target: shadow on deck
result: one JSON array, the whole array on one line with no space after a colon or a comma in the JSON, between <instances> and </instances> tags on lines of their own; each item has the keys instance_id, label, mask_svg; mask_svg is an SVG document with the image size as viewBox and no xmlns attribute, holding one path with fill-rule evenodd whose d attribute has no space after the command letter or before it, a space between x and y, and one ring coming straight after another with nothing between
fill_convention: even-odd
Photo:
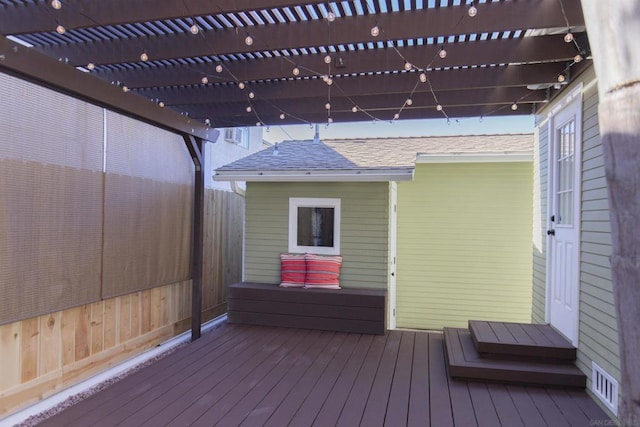
<instances>
[{"instance_id":1,"label":"shadow on deck","mask_svg":"<svg viewBox=\"0 0 640 427\"><path fill-rule=\"evenodd\" d=\"M560 388L530 387L450 379L445 366L443 336L437 333L393 331L377 336L323 331L229 324L225 323L188 345L81 402L44 421L41 425L52 426L122 425L127 426L189 425L200 426L281 426L285 425L350 426L451 426L486 425L491 426L548 425L589 426L609 419L584 391Z\"/></svg>"}]
</instances>

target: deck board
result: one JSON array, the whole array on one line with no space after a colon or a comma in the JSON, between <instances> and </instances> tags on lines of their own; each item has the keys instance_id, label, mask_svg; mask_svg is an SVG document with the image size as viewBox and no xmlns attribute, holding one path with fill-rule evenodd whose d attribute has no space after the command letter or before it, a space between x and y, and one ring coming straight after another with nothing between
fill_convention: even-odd
<instances>
[{"instance_id":1,"label":"deck board","mask_svg":"<svg viewBox=\"0 0 640 427\"><path fill-rule=\"evenodd\" d=\"M379 336L299 329L224 324L204 334L201 339L136 372L96 394L42 422L43 426L62 426L111 425L136 426L145 425L292 426L375 425L448 426L488 425L495 426L577 426L608 422L605 414L585 392L559 388L529 387L451 379L445 368L443 334L411 331L393 331Z\"/></svg>"}]
</instances>

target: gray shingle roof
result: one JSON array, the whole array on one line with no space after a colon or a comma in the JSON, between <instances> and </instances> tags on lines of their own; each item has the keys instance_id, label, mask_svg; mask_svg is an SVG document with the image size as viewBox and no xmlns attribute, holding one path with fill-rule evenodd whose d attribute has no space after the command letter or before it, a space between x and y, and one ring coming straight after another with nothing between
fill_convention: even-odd
<instances>
[{"instance_id":1,"label":"gray shingle roof","mask_svg":"<svg viewBox=\"0 0 640 427\"><path fill-rule=\"evenodd\" d=\"M323 170L330 171L390 169L414 168L417 154L533 154L533 134L502 134L500 135L446 136L395 138L349 139L324 140L317 144L312 141L288 141L277 144L279 155L273 155L274 146L226 165L218 169L217 173L247 171L264 172L273 171Z\"/></svg>"}]
</instances>

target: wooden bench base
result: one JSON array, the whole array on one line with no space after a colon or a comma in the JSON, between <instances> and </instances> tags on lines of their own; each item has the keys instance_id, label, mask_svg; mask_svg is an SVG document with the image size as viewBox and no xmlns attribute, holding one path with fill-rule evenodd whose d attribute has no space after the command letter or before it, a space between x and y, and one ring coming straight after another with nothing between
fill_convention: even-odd
<instances>
[{"instance_id":1,"label":"wooden bench base","mask_svg":"<svg viewBox=\"0 0 640 427\"><path fill-rule=\"evenodd\" d=\"M285 288L271 284L241 282L228 286L228 322L285 327L291 327L371 334L384 334L386 330L385 321L386 291L375 289L342 289L338 290L320 289Z\"/></svg>"}]
</instances>

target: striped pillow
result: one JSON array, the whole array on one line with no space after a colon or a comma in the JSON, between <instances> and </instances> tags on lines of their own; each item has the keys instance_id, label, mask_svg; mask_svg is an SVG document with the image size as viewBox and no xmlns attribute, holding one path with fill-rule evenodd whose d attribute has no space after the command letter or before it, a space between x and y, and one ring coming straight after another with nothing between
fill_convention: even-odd
<instances>
[{"instance_id":1,"label":"striped pillow","mask_svg":"<svg viewBox=\"0 0 640 427\"><path fill-rule=\"evenodd\" d=\"M281 280L280 287L302 287L305 285L306 267L305 254L295 254L283 253L280 254L281 262Z\"/></svg>"},{"instance_id":2,"label":"striped pillow","mask_svg":"<svg viewBox=\"0 0 640 427\"><path fill-rule=\"evenodd\" d=\"M311 254L305 254L307 272L305 280L305 288L340 289L339 282L339 278L342 261L342 256L326 256Z\"/></svg>"}]
</instances>

